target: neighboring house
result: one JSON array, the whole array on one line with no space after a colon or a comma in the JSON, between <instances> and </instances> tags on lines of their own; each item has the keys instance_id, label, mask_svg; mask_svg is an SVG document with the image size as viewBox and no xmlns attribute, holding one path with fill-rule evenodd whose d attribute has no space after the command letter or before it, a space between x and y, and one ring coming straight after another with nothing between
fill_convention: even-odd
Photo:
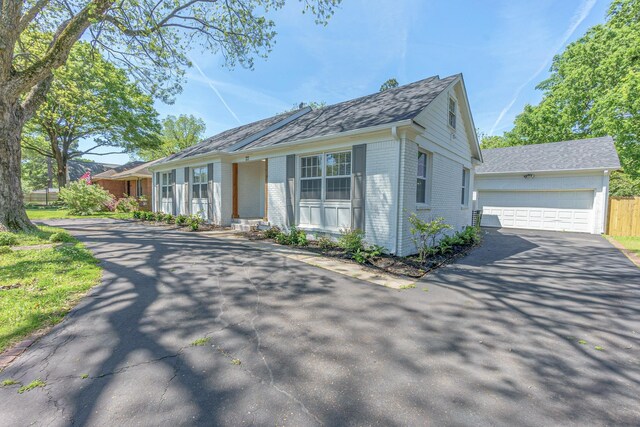
<instances>
[{"instance_id":1,"label":"neighboring house","mask_svg":"<svg viewBox=\"0 0 640 427\"><path fill-rule=\"evenodd\" d=\"M148 167L159 161L157 160L151 162L135 161L116 167L99 174L92 176L92 181L101 186L115 196L119 198L126 195L134 197L145 197L148 202L142 206L148 206L152 196L152 174L149 170Z\"/></svg>"},{"instance_id":2,"label":"neighboring house","mask_svg":"<svg viewBox=\"0 0 640 427\"><path fill-rule=\"evenodd\" d=\"M475 169L475 201L477 208L483 210L482 226L582 232L598 234L604 232L607 209L610 172L620 168L619 159L611 137L587 139L483 150L484 163Z\"/></svg>"},{"instance_id":3,"label":"neighboring house","mask_svg":"<svg viewBox=\"0 0 640 427\"><path fill-rule=\"evenodd\" d=\"M410 233L409 215L415 212L424 220L442 216L457 231L472 223L471 194L474 164L481 162L481 155L462 76L455 75L442 79L436 76L393 89L318 109L305 108L258 121L223 132L148 167L154 173L153 210L176 214L199 214L213 224L226 225L248 219L261 219L285 229L294 225L312 234L336 234L345 229L363 229L368 243L382 245L394 254L405 255L416 252Z\"/></svg>"},{"instance_id":4,"label":"neighboring house","mask_svg":"<svg viewBox=\"0 0 640 427\"><path fill-rule=\"evenodd\" d=\"M95 162L75 161L68 161L67 166L67 182L72 182L77 180L81 178L86 172L90 172L92 176L105 172L119 166L116 164L111 164Z\"/></svg>"}]
</instances>

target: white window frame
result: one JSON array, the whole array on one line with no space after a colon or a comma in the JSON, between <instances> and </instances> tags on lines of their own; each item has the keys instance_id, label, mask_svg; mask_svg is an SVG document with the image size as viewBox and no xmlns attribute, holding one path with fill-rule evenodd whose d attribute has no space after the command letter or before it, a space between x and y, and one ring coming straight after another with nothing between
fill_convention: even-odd
<instances>
[{"instance_id":1,"label":"white window frame","mask_svg":"<svg viewBox=\"0 0 640 427\"><path fill-rule=\"evenodd\" d=\"M425 181L424 190L425 191L424 198L424 202L420 202L418 199L417 187L417 181L416 182L416 204L417 208L425 209L431 207L431 197L432 175L432 153L422 150L418 150L418 164L416 170L416 180L421 180ZM419 164L421 155L425 155L425 170L423 176L418 175L419 171Z\"/></svg>"},{"instance_id":2,"label":"white window frame","mask_svg":"<svg viewBox=\"0 0 640 427\"><path fill-rule=\"evenodd\" d=\"M209 181L208 172L208 168L205 164L204 166L200 166L192 167L190 173L191 174L190 179L190 183L191 187L190 190L191 200L199 200L208 199L208 189ZM199 175L203 172L201 171L204 170L204 174L206 177L206 182L199 182L197 184L195 179L197 170ZM207 191L205 197L202 197L202 187L203 183L207 185ZM195 191L194 193L193 188L196 184L198 187L198 192L201 197L194 197Z\"/></svg>"},{"instance_id":3,"label":"white window frame","mask_svg":"<svg viewBox=\"0 0 640 427\"><path fill-rule=\"evenodd\" d=\"M449 127L455 131L457 126L457 100L450 95L448 99L447 118L447 122Z\"/></svg>"},{"instance_id":4,"label":"white window frame","mask_svg":"<svg viewBox=\"0 0 640 427\"><path fill-rule=\"evenodd\" d=\"M317 153L308 155L300 156L299 163L299 176L300 182L304 181L319 180L321 185L320 190L320 198L316 199L302 199L302 184L300 184L300 200L309 201L324 201L324 160L324 153ZM314 157L320 158L319 159L320 176L302 177L302 167L303 159L312 158Z\"/></svg>"},{"instance_id":5,"label":"white window frame","mask_svg":"<svg viewBox=\"0 0 640 427\"><path fill-rule=\"evenodd\" d=\"M470 169L463 167L462 170L462 175L461 198L461 207L466 209L469 205L469 196L470 174Z\"/></svg>"},{"instance_id":6,"label":"white window frame","mask_svg":"<svg viewBox=\"0 0 640 427\"><path fill-rule=\"evenodd\" d=\"M174 197L173 192L173 186L172 177L173 175L171 171L167 172L162 172L160 175L160 191L162 200L170 200ZM165 198L164 191L166 187L166 192L167 196Z\"/></svg>"},{"instance_id":7,"label":"white window frame","mask_svg":"<svg viewBox=\"0 0 640 427\"><path fill-rule=\"evenodd\" d=\"M351 191L352 185L352 169L353 165L352 152L350 151L341 151L337 152L332 152L324 153L323 158L325 167L324 166L323 171L324 189L323 200L328 201L350 201L352 197ZM335 199L328 199L326 194L328 189L328 180L333 179L343 179L348 177L349 181L349 195L347 198ZM348 165L348 173L344 174L330 175L327 174L327 157L331 155L348 155L349 160Z\"/></svg>"},{"instance_id":8,"label":"white window frame","mask_svg":"<svg viewBox=\"0 0 640 427\"><path fill-rule=\"evenodd\" d=\"M340 151L334 151L317 153L300 156L298 164L299 172L299 178L300 182L307 180L321 180L321 197L318 199L303 199L301 191L302 189L300 184L300 201L339 202L350 202L352 197L351 191L352 183L352 174L353 162L351 150L342 150ZM332 179L335 178L349 178L349 198L343 199L327 199L327 179ZM331 175L327 175L327 157L330 155L338 155L341 154L349 154L349 170L347 174ZM302 177L302 165L303 159L309 158L317 156L320 160L319 164L320 170L320 176L306 177Z\"/></svg>"},{"instance_id":9,"label":"white window frame","mask_svg":"<svg viewBox=\"0 0 640 427\"><path fill-rule=\"evenodd\" d=\"M136 182L136 192L137 196L135 197L139 198L143 196L143 189L142 182L139 178Z\"/></svg>"}]
</instances>

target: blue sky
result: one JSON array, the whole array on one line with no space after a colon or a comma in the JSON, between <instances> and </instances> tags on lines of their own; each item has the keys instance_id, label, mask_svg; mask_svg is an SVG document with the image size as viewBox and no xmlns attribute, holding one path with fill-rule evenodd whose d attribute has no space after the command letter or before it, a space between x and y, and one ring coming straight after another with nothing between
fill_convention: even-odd
<instances>
[{"instance_id":1,"label":"blue sky","mask_svg":"<svg viewBox=\"0 0 640 427\"><path fill-rule=\"evenodd\" d=\"M223 68L221 57L196 50L189 55L196 66L187 72L188 82L172 106L157 102L156 107L162 117L167 115L194 114L206 122L208 136L236 126L276 114L301 101L323 101L330 104L376 92L384 81L393 76L403 85L436 74L442 77L463 72L476 125L482 132L498 134L511 128L514 118L526 103L537 103L541 95L534 87L547 76L552 57L568 43L580 37L589 27L604 21L609 0L428 0L344 0L327 27L315 25L311 17L300 13L300 4L295 0L273 15L278 33L274 49L267 60L256 60L254 70ZM129 155L89 156L97 161L125 163Z\"/></svg>"}]
</instances>

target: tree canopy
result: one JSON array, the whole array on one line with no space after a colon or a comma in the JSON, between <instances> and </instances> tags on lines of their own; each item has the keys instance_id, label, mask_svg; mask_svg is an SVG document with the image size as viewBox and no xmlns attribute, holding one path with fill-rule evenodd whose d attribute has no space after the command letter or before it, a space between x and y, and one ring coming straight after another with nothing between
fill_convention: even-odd
<instances>
[{"instance_id":1,"label":"tree canopy","mask_svg":"<svg viewBox=\"0 0 640 427\"><path fill-rule=\"evenodd\" d=\"M88 41L100 51L108 61L126 69L129 76L145 88L148 94L169 101L180 91L185 68L189 66L188 53L194 48L220 55L226 66L240 65L250 68L254 66L254 58L266 57L272 49L276 34L274 21L269 18L271 12L284 6L286 0L156 0L150 1L124 0L117 2L113 0L27 0L23 1L3 1L0 12L0 230L24 230L33 228L24 209L21 186L21 141L23 127L44 101L53 80L53 71L66 63L72 48L81 39ZM326 24L341 0L300 0L303 12L310 12L318 24ZM27 42L27 36L31 31L48 35L44 50Z\"/></svg>"},{"instance_id":2,"label":"tree canopy","mask_svg":"<svg viewBox=\"0 0 640 427\"><path fill-rule=\"evenodd\" d=\"M382 84L379 90L381 92L382 92L389 89L398 87L399 85L398 81L394 78L390 78Z\"/></svg>"},{"instance_id":3,"label":"tree canopy","mask_svg":"<svg viewBox=\"0 0 640 427\"><path fill-rule=\"evenodd\" d=\"M25 147L44 156L53 158L56 163L58 188L66 185L67 161L89 154L108 154L95 151L104 147L113 148L107 153L131 153L140 149L153 149L160 144L159 134L160 128L152 98L141 91L136 84L130 82L125 72L107 61L86 42L79 42L73 47L65 65L54 71L54 78L44 102L27 125L22 142ZM90 147L83 150L79 149L79 141L90 141Z\"/></svg>"},{"instance_id":4,"label":"tree canopy","mask_svg":"<svg viewBox=\"0 0 640 427\"><path fill-rule=\"evenodd\" d=\"M139 155L143 160L148 161L158 159L173 154L198 143L202 138L206 129L206 126L203 120L192 115L181 115L177 117L170 115L164 119L162 123L161 143L158 147L143 148L139 151Z\"/></svg>"},{"instance_id":5,"label":"tree canopy","mask_svg":"<svg viewBox=\"0 0 640 427\"><path fill-rule=\"evenodd\" d=\"M636 0L614 0L610 6L606 23L590 28L584 36L567 46L565 50L553 59L550 77L536 87L543 92L543 98L537 106L526 105L523 112L516 117L513 129L500 137L483 138L482 148L542 143L609 135L613 137L620 157L625 176L612 179L611 190L614 195L640 194L640 2Z\"/></svg>"}]
</instances>

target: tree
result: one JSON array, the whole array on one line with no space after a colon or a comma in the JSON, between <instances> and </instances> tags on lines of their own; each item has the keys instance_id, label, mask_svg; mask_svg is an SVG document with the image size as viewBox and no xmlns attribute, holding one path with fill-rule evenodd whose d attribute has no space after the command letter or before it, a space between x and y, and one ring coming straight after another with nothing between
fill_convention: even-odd
<instances>
[{"instance_id":1,"label":"tree","mask_svg":"<svg viewBox=\"0 0 640 427\"><path fill-rule=\"evenodd\" d=\"M201 139L206 129L206 126L203 120L192 115L181 115L177 117L171 115L163 120L162 127L161 144L155 148L140 149L139 156L146 161L155 160L173 154L198 143Z\"/></svg>"},{"instance_id":2,"label":"tree","mask_svg":"<svg viewBox=\"0 0 640 427\"><path fill-rule=\"evenodd\" d=\"M21 186L21 158L20 143L24 126L44 101L53 80L53 71L65 64L74 45L82 38L88 40L101 51L109 61L125 66L131 76L142 84L149 93L166 101L179 91L185 68L190 65L187 56L188 50L198 45L208 51L221 54L227 66L241 65L251 68L255 57L266 57L270 51L276 34L274 22L265 16L273 10L284 6L284 0L232 0L221 2L213 0L159 0L149 1L123 0L119 2L112 0L6 0L1 2L0 19L0 230L27 230L33 227L24 210ZM313 14L317 23L326 24L340 0L303 0L303 10ZM45 49L39 50L27 42L27 34L35 31L49 35Z\"/></svg>"},{"instance_id":3,"label":"tree","mask_svg":"<svg viewBox=\"0 0 640 427\"><path fill-rule=\"evenodd\" d=\"M544 92L542 101L536 106L527 105L522 113L516 117L513 129L504 135L509 145L531 144L608 135L613 136L626 177L617 176L611 183L611 193L615 195L627 194L631 191L640 191L640 0L614 0L609 8L606 23L591 27L583 37L567 46L564 52L554 58L550 77L536 87Z\"/></svg>"},{"instance_id":4,"label":"tree","mask_svg":"<svg viewBox=\"0 0 640 427\"><path fill-rule=\"evenodd\" d=\"M43 156L52 158L56 165L57 188L63 188L67 182L67 165L69 161L87 154L100 155L130 152L140 149L152 149L160 145L158 133L160 129L152 98L141 91L136 84L130 82L124 71L107 62L87 42L79 42L72 49L66 64L54 72L54 78L44 102L26 126L22 142L23 146ZM79 141L91 141L91 147L84 150L79 149ZM104 152L94 152L101 147L112 147L116 151ZM44 137L47 143L45 148L33 141Z\"/></svg>"},{"instance_id":5,"label":"tree","mask_svg":"<svg viewBox=\"0 0 640 427\"><path fill-rule=\"evenodd\" d=\"M379 91L382 92L389 89L398 87L399 85L398 81L394 78L391 78L382 84Z\"/></svg>"}]
</instances>

